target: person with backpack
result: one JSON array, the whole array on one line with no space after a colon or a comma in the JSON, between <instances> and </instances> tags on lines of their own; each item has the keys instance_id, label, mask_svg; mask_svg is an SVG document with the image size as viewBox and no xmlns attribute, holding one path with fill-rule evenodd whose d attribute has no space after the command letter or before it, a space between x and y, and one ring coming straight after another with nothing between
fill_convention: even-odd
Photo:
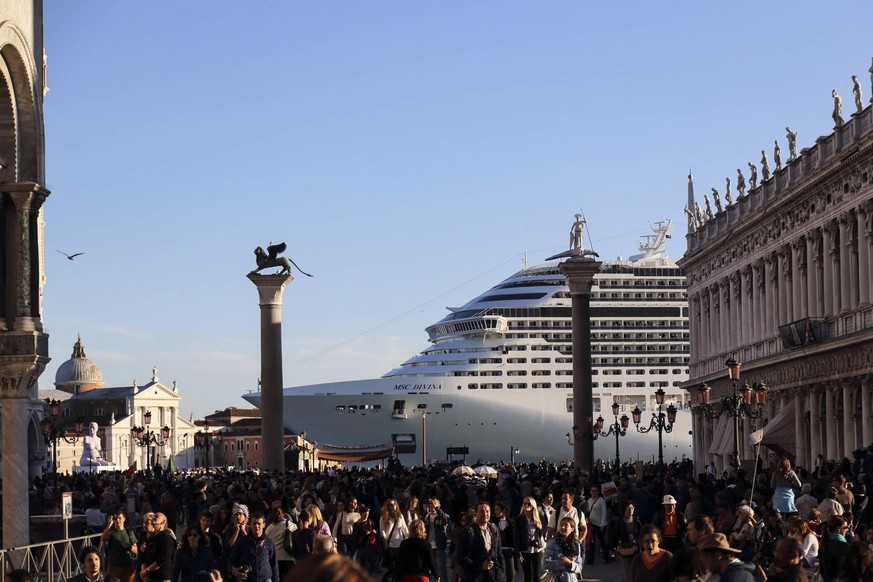
<instances>
[{"instance_id":1,"label":"person with backpack","mask_svg":"<svg viewBox=\"0 0 873 582\"><path fill-rule=\"evenodd\" d=\"M134 531L126 527L126 515L120 507L108 516L106 527L101 535L101 541L105 549L107 569L107 574L114 576L123 582L133 582L134 578L137 553L137 539Z\"/></svg>"},{"instance_id":2,"label":"person with backpack","mask_svg":"<svg viewBox=\"0 0 873 582\"><path fill-rule=\"evenodd\" d=\"M357 508L360 517L353 527L353 536L356 549L356 559L366 570L371 576L377 567L380 549L379 533L374 523L369 517L369 508L362 505Z\"/></svg>"}]
</instances>

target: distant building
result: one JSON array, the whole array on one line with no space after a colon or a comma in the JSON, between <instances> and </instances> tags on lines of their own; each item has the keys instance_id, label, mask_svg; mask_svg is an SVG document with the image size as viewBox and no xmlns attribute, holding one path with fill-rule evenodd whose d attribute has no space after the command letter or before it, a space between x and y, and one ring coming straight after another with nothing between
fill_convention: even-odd
<instances>
[{"instance_id":1,"label":"distant building","mask_svg":"<svg viewBox=\"0 0 873 582\"><path fill-rule=\"evenodd\" d=\"M719 469L729 462L734 444L733 420L727 415L714 420L707 417L694 394L703 382L712 387L710 410L733 392L724 363L730 356L742 363L741 383L764 383L770 390L764 418L740 422L740 460L749 461L757 456L748 435L765 425L762 442L773 454L786 455L804 467L814 468L819 460L838 460L873 442L873 185L873 110L869 105L826 136L820 137L767 179L706 222L689 221L686 256L678 262L686 272L691 313L691 360L689 381L682 385L692 393L694 420L694 456L699 469L713 461ZM695 206L689 175L689 210ZM766 461L769 455L763 449L760 455Z\"/></svg>"}]
</instances>

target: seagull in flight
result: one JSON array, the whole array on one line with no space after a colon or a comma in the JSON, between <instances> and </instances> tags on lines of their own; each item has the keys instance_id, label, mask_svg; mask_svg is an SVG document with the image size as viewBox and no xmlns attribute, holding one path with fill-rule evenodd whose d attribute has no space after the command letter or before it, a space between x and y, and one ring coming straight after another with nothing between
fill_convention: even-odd
<instances>
[{"instance_id":1,"label":"seagull in flight","mask_svg":"<svg viewBox=\"0 0 873 582\"><path fill-rule=\"evenodd\" d=\"M59 250L56 251L60 253L63 255L69 260L74 260L77 256L85 254L86 253L79 252L81 253L75 253L71 255L70 255Z\"/></svg>"}]
</instances>

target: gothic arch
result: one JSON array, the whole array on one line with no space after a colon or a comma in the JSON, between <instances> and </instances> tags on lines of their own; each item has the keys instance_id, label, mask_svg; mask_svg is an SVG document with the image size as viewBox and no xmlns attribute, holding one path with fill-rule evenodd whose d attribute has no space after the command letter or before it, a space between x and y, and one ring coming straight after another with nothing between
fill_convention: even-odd
<instances>
[{"instance_id":1,"label":"gothic arch","mask_svg":"<svg viewBox=\"0 0 873 582\"><path fill-rule=\"evenodd\" d=\"M33 82L38 78L36 64L21 31L10 22L0 22L0 158L7 166L0 170L0 182L32 182L43 183L44 166L41 154L43 137L37 109L40 105L35 99L37 89Z\"/></svg>"}]
</instances>

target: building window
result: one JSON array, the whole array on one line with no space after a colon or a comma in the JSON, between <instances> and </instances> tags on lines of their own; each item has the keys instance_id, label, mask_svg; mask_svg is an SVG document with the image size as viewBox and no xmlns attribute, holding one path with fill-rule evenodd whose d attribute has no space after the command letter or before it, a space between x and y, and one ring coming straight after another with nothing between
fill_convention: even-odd
<instances>
[{"instance_id":1,"label":"building window","mask_svg":"<svg viewBox=\"0 0 873 582\"><path fill-rule=\"evenodd\" d=\"M254 443L254 450L257 451L259 450L259 443L260 442L256 441Z\"/></svg>"}]
</instances>

